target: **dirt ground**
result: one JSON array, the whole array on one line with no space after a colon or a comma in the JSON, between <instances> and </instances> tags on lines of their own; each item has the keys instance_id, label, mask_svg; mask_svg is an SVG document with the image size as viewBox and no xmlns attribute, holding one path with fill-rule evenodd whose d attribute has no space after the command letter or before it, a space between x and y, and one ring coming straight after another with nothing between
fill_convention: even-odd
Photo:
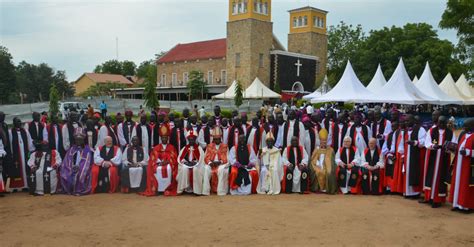
<instances>
[{"instance_id":1,"label":"dirt ground","mask_svg":"<svg viewBox=\"0 0 474 247\"><path fill-rule=\"evenodd\" d=\"M333 196L316 194L306 195L289 195L269 196L255 195L243 197L230 196L220 197L216 196L202 197L188 195L176 197L157 197L149 198L131 194L105 194L76 197L60 195L37 197L32 197L24 193L17 193L0 199L0 240L3 246L205 246L252 246L256 245L301 246L474 246L474 214L466 215L450 211L448 206L436 209L394 195L377 197L367 196Z\"/></svg>"}]
</instances>

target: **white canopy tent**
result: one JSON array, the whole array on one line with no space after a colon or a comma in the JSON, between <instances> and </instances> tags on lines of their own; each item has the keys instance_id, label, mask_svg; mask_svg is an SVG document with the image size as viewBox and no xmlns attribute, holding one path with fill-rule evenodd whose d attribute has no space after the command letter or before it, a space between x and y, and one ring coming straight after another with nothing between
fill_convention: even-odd
<instances>
[{"instance_id":1,"label":"white canopy tent","mask_svg":"<svg viewBox=\"0 0 474 247\"><path fill-rule=\"evenodd\" d=\"M377 102L373 100L376 96L371 92L363 86L363 85L357 77L351 65L350 61L348 61L344 72L341 78L334 88L326 94L321 96L315 97L311 99L311 103L328 102L349 102L362 103Z\"/></svg>"},{"instance_id":2,"label":"white canopy tent","mask_svg":"<svg viewBox=\"0 0 474 247\"><path fill-rule=\"evenodd\" d=\"M379 64L377 68L376 72L370 83L368 84L367 89L371 91L371 92L375 92L383 87L387 82L383 74L380 64Z\"/></svg>"},{"instance_id":3,"label":"white canopy tent","mask_svg":"<svg viewBox=\"0 0 474 247\"><path fill-rule=\"evenodd\" d=\"M464 104L472 104L474 103L474 99L470 98L461 92L458 87L457 87L453 78L451 74L449 72L439 85L440 89L447 94L453 97L464 101Z\"/></svg>"},{"instance_id":4,"label":"white canopy tent","mask_svg":"<svg viewBox=\"0 0 474 247\"><path fill-rule=\"evenodd\" d=\"M412 104L410 105L428 103L433 104L437 104L440 102L438 100L428 96L421 92L412 82L405 68L402 57L401 57L396 69L386 85L382 88L374 93L377 95L376 102L396 103L401 104Z\"/></svg>"},{"instance_id":5,"label":"white canopy tent","mask_svg":"<svg viewBox=\"0 0 474 247\"><path fill-rule=\"evenodd\" d=\"M309 100L316 97L321 96L325 94L331 90L332 89L328 82L328 79L326 74L322 83L319 88L314 91L313 93L303 96L303 99L309 99Z\"/></svg>"},{"instance_id":6,"label":"white canopy tent","mask_svg":"<svg viewBox=\"0 0 474 247\"><path fill-rule=\"evenodd\" d=\"M427 62L424 70L420 78L416 84L416 87L421 91L437 99L439 102L438 104L442 105L453 104L459 104L459 105L463 104L463 100L452 97L441 90L437 83L434 79L428 62Z\"/></svg>"},{"instance_id":7,"label":"white canopy tent","mask_svg":"<svg viewBox=\"0 0 474 247\"><path fill-rule=\"evenodd\" d=\"M255 79L252 83L243 93L243 97L246 99L264 99L277 98L281 98L281 95L273 91L263 84L259 79L260 78L255 78Z\"/></svg>"},{"instance_id":8,"label":"white canopy tent","mask_svg":"<svg viewBox=\"0 0 474 247\"><path fill-rule=\"evenodd\" d=\"M412 82L415 84L419 81L418 76L417 78L416 74Z\"/></svg>"},{"instance_id":9,"label":"white canopy tent","mask_svg":"<svg viewBox=\"0 0 474 247\"><path fill-rule=\"evenodd\" d=\"M220 94L216 95L211 98L215 99L234 99L235 95L235 90L237 83L238 82L234 80L227 90L224 92Z\"/></svg>"},{"instance_id":10,"label":"white canopy tent","mask_svg":"<svg viewBox=\"0 0 474 247\"><path fill-rule=\"evenodd\" d=\"M471 98L474 98L474 89L473 87L469 85L469 83L466 78L464 74L462 74L456 83L456 85L462 93Z\"/></svg>"}]
</instances>

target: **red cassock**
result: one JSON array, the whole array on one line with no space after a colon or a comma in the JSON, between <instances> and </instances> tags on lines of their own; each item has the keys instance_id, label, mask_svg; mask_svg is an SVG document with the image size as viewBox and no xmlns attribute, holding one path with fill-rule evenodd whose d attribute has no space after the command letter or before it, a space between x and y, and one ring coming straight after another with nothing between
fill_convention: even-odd
<instances>
[{"instance_id":1,"label":"red cassock","mask_svg":"<svg viewBox=\"0 0 474 247\"><path fill-rule=\"evenodd\" d=\"M108 192L113 193L117 191L119 183L118 169L117 166L121 164L114 164L108 168L109 186ZM92 188L91 193L96 193L96 190L98 186L98 183L101 178L101 169L104 169L100 166L103 164L95 164L92 166L91 177L91 182ZM113 150L113 155L109 155L109 154L105 152L105 146L101 146L103 147L100 147L101 156L104 160L105 161L110 161L116 155L119 148L118 146L114 146L112 152Z\"/></svg>"},{"instance_id":2,"label":"red cassock","mask_svg":"<svg viewBox=\"0 0 474 247\"><path fill-rule=\"evenodd\" d=\"M178 170L177 155L176 149L172 144L167 144L165 149L161 143L153 148L150 157L147 169L147 186L145 192L140 194L147 196L155 196L158 189L158 182L155 176L157 169L161 169L163 177L171 176L171 183L165 191L163 195L170 196L177 196L177 183L176 178ZM168 161L171 166L172 174L168 174L167 170L167 166L158 166L155 162L159 159L162 161Z\"/></svg>"},{"instance_id":3,"label":"red cassock","mask_svg":"<svg viewBox=\"0 0 474 247\"><path fill-rule=\"evenodd\" d=\"M473 156L474 148L474 134L470 134L469 138L466 134L462 134L459 139L459 144L454 161L453 174L451 180L451 185L450 192L449 201L455 205L454 201L456 200L456 204L465 208L470 209L474 209L474 160ZM466 156L461 156L459 153L461 146L465 142L464 148L468 155ZM456 173L460 170L459 174Z\"/></svg>"},{"instance_id":4,"label":"red cassock","mask_svg":"<svg viewBox=\"0 0 474 247\"><path fill-rule=\"evenodd\" d=\"M402 139L402 135L399 131L395 144L395 148L396 160L394 166L393 174L393 178L391 186L391 192L399 193L403 193L403 184L404 186L403 179L403 175L402 171L404 164L405 159L404 156L406 155L398 153L398 148ZM405 152L406 154L406 149Z\"/></svg>"},{"instance_id":5,"label":"red cassock","mask_svg":"<svg viewBox=\"0 0 474 247\"><path fill-rule=\"evenodd\" d=\"M206 165L215 160L216 155L218 156L218 160L223 164L229 163L228 162L228 156L227 158L228 150L228 146L225 144L221 143L218 150L215 143L212 143L207 146L207 147L204 160L205 164ZM218 181L218 166L214 166L212 167L211 168L211 192L216 193L217 193Z\"/></svg>"}]
</instances>

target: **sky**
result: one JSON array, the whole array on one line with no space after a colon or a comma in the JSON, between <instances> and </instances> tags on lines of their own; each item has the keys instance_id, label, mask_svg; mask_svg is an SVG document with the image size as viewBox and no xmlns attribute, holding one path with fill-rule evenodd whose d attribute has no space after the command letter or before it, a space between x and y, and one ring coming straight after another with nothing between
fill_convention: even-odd
<instances>
[{"instance_id":1,"label":"sky","mask_svg":"<svg viewBox=\"0 0 474 247\"><path fill-rule=\"evenodd\" d=\"M177 44L220 38L224 38L226 34L226 23L228 19L228 0L222 0L57 0L0 0L0 45L8 48L16 64L24 60L32 64L47 63L56 70L65 70L69 81L73 81L86 72L92 72L96 65L117 57L116 43L118 38L118 60L132 60L138 65L143 61L154 58L154 54L170 49ZM328 25L336 25L342 21L348 24L361 24L365 32L387 26L402 26L407 23L426 22L438 30L439 37L457 43L456 32L452 30L439 30L438 24L446 5L446 0L272 0L272 17L274 32L282 44L286 46L289 27L289 15L288 10L309 5L329 11L327 19Z\"/></svg>"}]
</instances>

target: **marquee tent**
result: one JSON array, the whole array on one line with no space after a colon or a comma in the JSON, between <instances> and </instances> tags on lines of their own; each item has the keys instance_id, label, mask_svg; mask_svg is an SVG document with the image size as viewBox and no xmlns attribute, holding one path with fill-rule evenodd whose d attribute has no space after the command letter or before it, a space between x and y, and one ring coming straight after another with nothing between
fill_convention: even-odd
<instances>
[{"instance_id":1,"label":"marquee tent","mask_svg":"<svg viewBox=\"0 0 474 247\"><path fill-rule=\"evenodd\" d=\"M211 98L215 99L234 99L235 95L235 89L237 84L238 83L234 80L227 90L224 92L220 94L216 95Z\"/></svg>"},{"instance_id":2,"label":"marquee tent","mask_svg":"<svg viewBox=\"0 0 474 247\"><path fill-rule=\"evenodd\" d=\"M412 104L410 105L428 103L433 104L437 104L440 102L436 99L426 95L419 90L412 82L406 71L402 58L401 57L396 69L386 85L382 88L373 93L378 97L374 98L376 102L395 103L402 104Z\"/></svg>"},{"instance_id":3,"label":"marquee tent","mask_svg":"<svg viewBox=\"0 0 474 247\"><path fill-rule=\"evenodd\" d=\"M417 78L416 74L412 82L415 84L419 81L418 76Z\"/></svg>"},{"instance_id":4,"label":"marquee tent","mask_svg":"<svg viewBox=\"0 0 474 247\"><path fill-rule=\"evenodd\" d=\"M350 61L348 61L344 72L341 78L334 88L326 94L321 96L315 97L311 99L311 103L326 102L350 102L361 103L376 102L372 100L377 97L371 92L363 86L363 85L357 77L351 65Z\"/></svg>"},{"instance_id":5,"label":"marquee tent","mask_svg":"<svg viewBox=\"0 0 474 247\"><path fill-rule=\"evenodd\" d=\"M421 91L426 94L431 96L438 100L440 105L455 104L463 104L463 101L460 99L454 98L442 91L433 77L430 68L429 63L427 62L424 70L420 78L416 84L416 87Z\"/></svg>"},{"instance_id":6,"label":"marquee tent","mask_svg":"<svg viewBox=\"0 0 474 247\"><path fill-rule=\"evenodd\" d=\"M384 86L387 82L383 74L380 64L379 64L377 68L376 72L370 83L368 84L367 89L371 91L372 92L374 92L378 90Z\"/></svg>"},{"instance_id":7,"label":"marquee tent","mask_svg":"<svg viewBox=\"0 0 474 247\"><path fill-rule=\"evenodd\" d=\"M246 99L262 99L279 98L282 96L281 95L273 91L267 87L257 78L255 78L255 79L252 83L243 93L243 97Z\"/></svg>"},{"instance_id":8,"label":"marquee tent","mask_svg":"<svg viewBox=\"0 0 474 247\"><path fill-rule=\"evenodd\" d=\"M315 97L321 96L325 94L331 90L332 89L328 82L328 79L326 75L322 83L319 88L314 91L313 93L303 96L303 99L311 99Z\"/></svg>"},{"instance_id":9,"label":"marquee tent","mask_svg":"<svg viewBox=\"0 0 474 247\"><path fill-rule=\"evenodd\" d=\"M460 99L464 101L464 104L472 104L474 103L474 99L470 98L461 92L458 87L457 87L451 74L449 72L439 85L440 88L447 94L455 98Z\"/></svg>"},{"instance_id":10,"label":"marquee tent","mask_svg":"<svg viewBox=\"0 0 474 247\"><path fill-rule=\"evenodd\" d=\"M469 83L463 73L459 78L457 82L456 81L456 85L462 93L466 95L471 98L474 98L474 89L473 87L469 85Z\"/></svg>"}]
</instances>

